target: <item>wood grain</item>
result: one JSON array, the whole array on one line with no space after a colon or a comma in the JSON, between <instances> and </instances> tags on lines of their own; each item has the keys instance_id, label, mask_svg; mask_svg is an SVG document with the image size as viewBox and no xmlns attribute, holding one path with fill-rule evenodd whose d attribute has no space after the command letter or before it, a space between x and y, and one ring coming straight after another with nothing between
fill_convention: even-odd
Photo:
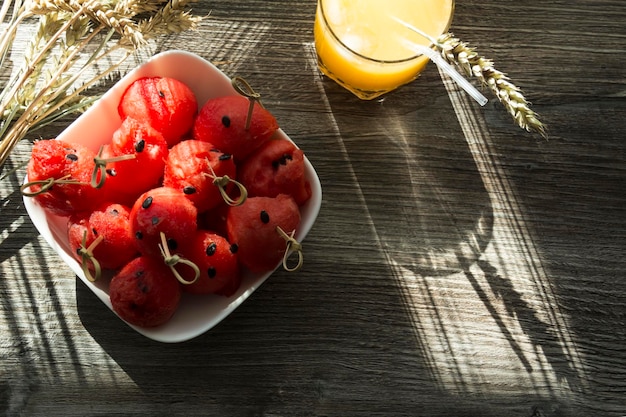
<instances>
[{"instance_id":1,"label":"wood grain","mask_svg":"<svg viewBox=\"0 0 626 417\"><path fill-rule=\"evenodd\" d=\"M626 252L625 66L626 10L619 0L524 2L509 0L458 0L452 31L506 71L525 92L550 129L548 142L517 129L497 102L480 109L430 66L417 81L375 102L361 102L317 73L312 42L315 1L223 1L195 5L197 14L210 14L197 32L163 39L145 54L172 48L190 50L212 61L230 76L243 75L263 96L264 102L316 167L324 191L321 213L305 244L305 267L295 275L277 271L248 301L210 332L183 344L168 345L150 341L124 325L60 261L31 225L18 191L23 169L0 180L0 411L9 416L93 416L100 415L201 416L626 416ZM4 171L29 159L30 141L24 141L15 151ZM39 133L52 138L68 124L67 119Z\"/></svg>"}]
</instances>

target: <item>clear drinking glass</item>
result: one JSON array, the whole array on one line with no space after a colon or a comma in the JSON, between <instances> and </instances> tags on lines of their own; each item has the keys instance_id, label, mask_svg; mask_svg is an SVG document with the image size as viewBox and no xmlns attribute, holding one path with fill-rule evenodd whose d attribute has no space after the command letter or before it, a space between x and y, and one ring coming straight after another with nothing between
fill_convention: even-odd
<instances>
[{"instance_id":1,"label":"clear drinking glass","mask_svg":"<svg viewBox=\"0 0 626 417\"><path fill-rule=\"evenodd\" d=\"M435 38L447 31L451 23L454 10L454 0L318 0L314 31L318 66L323 73L362 99L367 100L375 98L415 79L425 67L430 58L415 52L415 45L432 46L428 37ZM397 18L420 30L423 35L411 30L399 23Z\"/></svg>"}]
</instances>

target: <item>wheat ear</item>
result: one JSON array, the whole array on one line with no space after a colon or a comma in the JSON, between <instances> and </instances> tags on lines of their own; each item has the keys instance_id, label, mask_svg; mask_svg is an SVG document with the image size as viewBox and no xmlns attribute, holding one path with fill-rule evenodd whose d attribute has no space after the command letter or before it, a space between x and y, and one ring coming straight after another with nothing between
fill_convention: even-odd
<instances>
[{"instance_id":1,"label":"wheat ear","mask_svg":"<svg viewBox=\"0 0 626 417\"><path fill-rule=\"evenodd\" d=\"M527 131L537 133L547 139L547 133L545 125L541 122L539 116L530 108L530 104L526 99L520 89L514 85L508 76L495 68L492 61L481 56L473 48L450 33L445 33L438 38L434 45L446 61L461 68L467 76L477 78L481 83L489 88L503 105L519 126Z\"/></svg>"}]
</instances>

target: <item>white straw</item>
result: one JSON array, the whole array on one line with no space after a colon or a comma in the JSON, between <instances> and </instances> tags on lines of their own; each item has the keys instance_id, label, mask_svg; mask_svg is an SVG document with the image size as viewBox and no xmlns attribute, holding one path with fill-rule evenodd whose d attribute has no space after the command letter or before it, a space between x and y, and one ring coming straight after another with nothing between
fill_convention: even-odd
<instances>
[{"instance_id":1,"label":"white straw","mask_svg":"<svg viewBox=\"0 0 626 417\"><path fill-rule=\"evenodd\" d=\"M457 71L440 55L432 49L426 46L407 41L407 45L417 53L425 55L439 67L443 70L461 87L483 107L488 101L488 99ZM432 42L433 40L420 30L396 17L391 17L395 20L403 25L407 28L427 38Z\"/></svg>"}]
</instances>

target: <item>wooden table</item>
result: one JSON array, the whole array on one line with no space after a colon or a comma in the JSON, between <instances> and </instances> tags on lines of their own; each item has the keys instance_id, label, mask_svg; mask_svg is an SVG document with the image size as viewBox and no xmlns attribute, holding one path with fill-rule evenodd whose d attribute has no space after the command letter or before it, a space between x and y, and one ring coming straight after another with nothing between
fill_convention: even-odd
<instances>
[{"instance_id":1,"label":"wooden table","mask_svg":"<svg viewBox=\"0 0 626 417\"><path fill-rule=\"evenodd\" d=\"M186 49L216 63L228 76L242 75L263 95L264 103L314 164L325 192L318 220L305 241L305 266L299 273L276 272L247 302L212 330L188 342L164 345L141 336L115 317L63 263L38 234L25 211L18 188L24 174L23 168L0 182L0 411L6 416L499 416L626 416L626 116L626 9L622 0L521 2L510 0L458 0L452 32L490 58L520 86L549 127L549 141L519 130L497 102L480 108L430 65L417 81L377 101L361 102L317 72L312 41L315 1L220 0L196 5L196 14L210 14L197 31L163 39L138 60L163 49ZM29 158L30 141L18 146L6 166L15 167ZM55 136L67 125L62 123L48 128L42 135Z\"/></svg>"}]
</instances>

